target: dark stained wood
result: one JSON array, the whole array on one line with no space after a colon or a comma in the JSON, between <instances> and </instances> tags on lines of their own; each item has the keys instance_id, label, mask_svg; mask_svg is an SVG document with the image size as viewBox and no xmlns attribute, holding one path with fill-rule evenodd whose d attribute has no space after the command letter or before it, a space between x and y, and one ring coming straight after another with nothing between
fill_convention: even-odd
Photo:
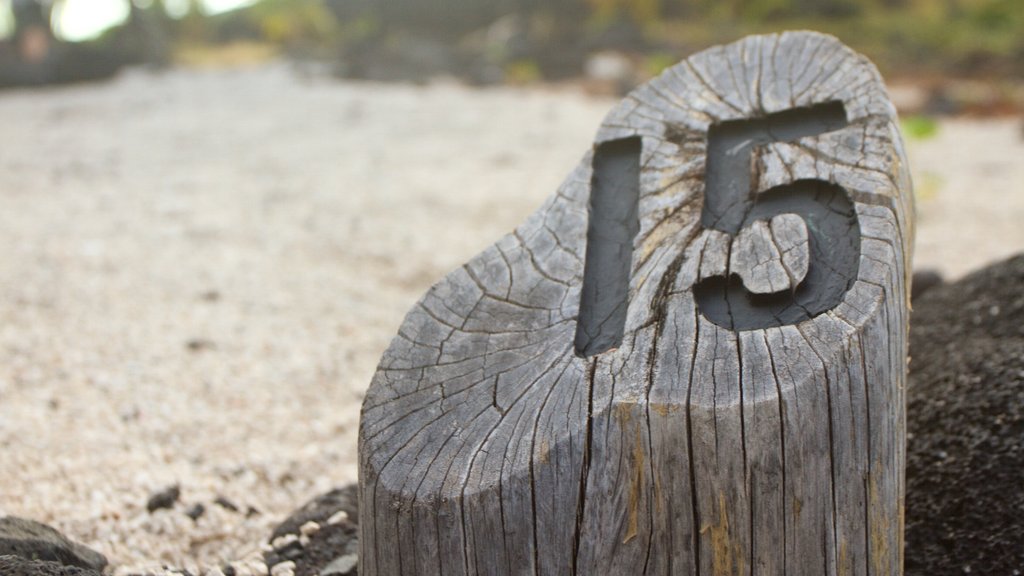
<instances>
[{"instance_id":1,"label":"dark stained wood","mask_svg":"<svg viewBox=\"0 0 1024 576\"><path fill-rule=\"evenodd\" d=\"M409 313L382 360L365 399L360 430L361 573L369 576L511 574L578 575L892 575L902 572L904 417L909 261L913 235L911 186L894 111L875 67L830 36L798 32L754 37L699 53L634 91L609 113L595 138L595 150L613 150L617 169L590 152L551 198L521 226L435 285ZM591 192L634 164L629 153L639 154L639 195L608 207ZM630 257L595 263L587 225L597 221L616 232L600 241ZM581 345L578 318L615 318L618 302L626 308L621 332L587 329ZM626 269L618 262L628 262L628 291L610 285ZM602 334L600 346L585 335Z\"/></svg>"}]
</instances>

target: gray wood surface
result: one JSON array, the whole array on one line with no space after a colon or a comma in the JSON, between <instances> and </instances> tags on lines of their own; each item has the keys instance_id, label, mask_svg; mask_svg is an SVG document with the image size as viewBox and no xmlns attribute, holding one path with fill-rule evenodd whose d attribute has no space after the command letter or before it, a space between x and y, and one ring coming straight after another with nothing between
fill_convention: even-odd
<instances>
[{"instance_id":1,"label":"gray wood surface","mask_svg":"<svg viewBox=\"0 0 1024 576\"><path fill-rule=\"evenodd\" d=\"M606 212L590 193L609 166L589 152L552 197L521 226L438 283L411 310L381 362L363 405L360 438L361 574L368 575L578 574L583 575L893 575L902 572L904 414L909 262L913 234L911 185L893 108L875 67L830 36L802 32L753 37L696 54L630 94L608 114L595 139L595 149L639 153L638 209ZM610 217L633 237L622 334L597 350L577 331L578 317L614 318L609 308L580 310L588 251L588 222ZM597 293L619 273L590 274ZM726 158L713 166L709 154Z\"/></svg>"},{"instance_id":2,"label":"gray wood surface","mask_svg":"<svg viewBox=\"0 0 1024 576\"><path fill-rule=\"evenodd\" d=\"M744 229L733 239L730 254L729 268L742 279L743 284L752 294L772 294L787 290L796 290L807 274L810 257L806 224L802 217L789 213L783 213L766 220L757 220Z\"/></svg>"}]
</instances>

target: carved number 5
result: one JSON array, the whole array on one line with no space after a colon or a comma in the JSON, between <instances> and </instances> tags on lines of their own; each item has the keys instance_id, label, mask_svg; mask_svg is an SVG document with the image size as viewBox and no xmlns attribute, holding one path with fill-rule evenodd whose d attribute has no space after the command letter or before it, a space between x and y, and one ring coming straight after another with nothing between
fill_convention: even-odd
<instances>
[{"instance_id":1,"label":"carved number 5","mask_svg":"<svg viewBox=\"0 0 1024 576\"><path fill-rule=\"evenodd\" d=\"M791 109L761 118L723 122L712 127L708 134L704 205L701 222L704 227L721 231L734 238L745 228L760 220L766 221L780 214L795 214L803 219L807 230L807 271L803 279L794 278L795 287L768 294L756 294L747 289L735 271L726 271L727 275L704 278L693 287L698 310L708 320L729 330L740 331L796 324L835 308L855 281L858 273L861 241L859 224L852 200L846 190L839 185L818 179L802 179L758 193L753 187L751 174L754 147L759 145L817 135L839 129L847 125L843 103L833 102L807 108Z\"/></svg>"}]
</instances>

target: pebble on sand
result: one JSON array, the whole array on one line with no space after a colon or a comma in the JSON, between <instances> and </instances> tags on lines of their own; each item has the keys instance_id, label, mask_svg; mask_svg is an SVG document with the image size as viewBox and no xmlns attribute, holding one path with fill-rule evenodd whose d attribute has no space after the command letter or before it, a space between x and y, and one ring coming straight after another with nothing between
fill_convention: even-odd
<instances>
[{"instance_id":1,"label":"pebble on sand","mask_svg":"<svg viewBox=\"0 0 1024 576\"><path fill-rule=\"evenodd\" d=\"M150 496L147 502L147 510L151 513L161 509L167 509L172 508L179 498L181 494L180 485L173 485Z\"/></svg>"}]
</instances>

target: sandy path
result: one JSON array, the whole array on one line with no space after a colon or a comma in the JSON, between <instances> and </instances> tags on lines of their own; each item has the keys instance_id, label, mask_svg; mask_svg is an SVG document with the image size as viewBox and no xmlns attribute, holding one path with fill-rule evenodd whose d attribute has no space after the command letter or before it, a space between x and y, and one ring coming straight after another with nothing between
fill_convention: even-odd
<instances>
[{"instance_id":1,"label":"sandy path","mask_svg":"<svg viewBox=\"0 0 1024 576\"><path fill-rule=\"evenodd\" d=\"M1021 118L999 120L949 120L942 123L938 135L928 140L908 143L908 152L916 186L918 221L915 255L916 268L928 267L938 269L952 280L986 264L1024 251L1024 123Z\"/></svg>"},{"instance_id":2,"label":"sandy path","mask_svg":"<svg viewBox=\"0 0 1024 576\"><path fill-rule=\"evenodd\" d=\"M276 66L245 71L206 73L179 71L156 77L134 72L110 84L50 91L0 94L0 115L5 141L0 155L0 511L49 522L107 554L121 573L166 563L194 570L249 554L280 518L310 496L355 478L355 437L361 393L404 312L431 283L512 228L549 195L583 153L611 101L551 90L477 90L441 84L425 88L302 81ZM1024 148L1018 124L956 121L944 124L937 138L910 146L915 174L928 183L919 206L918 262L956 275L1004 254L1024 250ZM147 514L144 504L149 493L176 482L183 487L178 510ZM244 513L234 513L210 504L218 494L234 501ZM182 511L198 501L209 511L194 524Z\"/></svg>"}]
</instances>

